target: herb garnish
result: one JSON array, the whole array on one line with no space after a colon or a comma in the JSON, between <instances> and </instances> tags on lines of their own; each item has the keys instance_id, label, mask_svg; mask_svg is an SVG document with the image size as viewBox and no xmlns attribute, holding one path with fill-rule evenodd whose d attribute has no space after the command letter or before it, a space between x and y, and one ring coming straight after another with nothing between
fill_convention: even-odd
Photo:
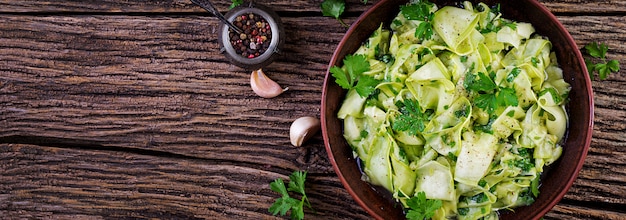
<instances>
[{"instance_id":1,"label":"herb garnish","mask_svg":"<svg viewBox=\"0 0 626 220\"><path fill-rule=\"evenodd\" d=\"M242 4L243 4L243 0L234 0L230 1L233 3L229 6L229 9L232 9Z\"/></svg>"},{"instance_id":2,"label":"herb garnish","mask_svg":"<svg viewBox=\"0 0 626 220\"><path fill-rule=\"evenodd\" d=\"M346 3L345 4L345 0L325 0L321 3L321 7L323 15L324 16L332 17L338 20L344 27L348 27L349 26L342 21L341 16L344 12ZM367 4L368 0L362 0L363 4Z\"/></svg>"},{"instance_id":3,"label":"herb garnish","mask_svg":"<svg viewBox=\"0 0 626 220\"><path fill-rule=\"evenodd\" d=\"M392 125L392 129L396 131L407 131L409 135L415 135L419 132L423 132L425 128L426 122L428 122L428 115L423 112L418 101L412 99L408 99L401 102L399 102L395 105L400 106L400 110L401 114L397 116Z\"/></svg>"},{"instance_id":4,"label":"herb garnish","mask_svg":"<svg viewBox=\"0 0 626 220\"><path fill-rule=\"evenodd\" d=\"M348 55L343 59L344 67L342 68L335 66L331 67L330 71L335 78L335 82L343 88L348 90L354 88L361 97L366 97L374 91L376 86L381 81L369 76L362 74L370 70L370 65L365 56L363 55Z\"/></svg>"},{"instance_id":5,"label":"herb garnish","mask_svg":"<svg viewBox=\"0 0 626 220\"><path fill-rule=\"evenodd\" d=\"M291 211L290 219L298 219L300 220L304 218L304 211L303 206L306 205L310 209L312 209L309 201L305 193L305 188L304 183L306 179L307 171L295 171L289 176L290 180L287 189L281 177L273 181L270 185L271 190L280 193L282 197L277 199L268 210L270 212L274 215L280 214L284 216L289 211ZM291 197L288 192L292 192L297 193L301 195L301 199L299 200Z\"/></svg>"},{"instance_id":6,"label":"herb garnish","mask_svg":"<svg viewBox=\"0 0 626 220\"><path fill-rule=\"evenodd\" d=\"M415 37L421 40L427 40L431 38L433 34L433 27L432 22L434 15L434 13L430 11L434 8L434 4L426 0L422 1L417 1L416 3L407 5L401 6L400 10L404 17L409 20L417 20L422 21L416 29L415 33Z\"/></svg>"},{"instance_id":7,"label":"herb garnish","mask_svg":"<svg viewBox=\"0 0 626 220\"><path fill-rule=\"evenodd\" d=\"M498 107L514 106L518 106L518 99L515 91L513 88L497 86L491 77L482 72L474 74L469 71L466 75L463 85L468 91L476 93L474 100L475 105L490 114L493 114ZM514 78L519 72L514 69L510 77Z\"/></svg>"},{"instance_id":8,"label":"herb garnish","mask_svg":"<svg viewBox=\"0 0 626 220\"><path fill-rule=\"evenodd\" d=\"M345 9L345 0L325 0L321 3L321 7L323 15L324 16L332 17L338 20L344 27L348 27L348 25L344 23L341 17Z\"/></svg>"},{"instance_id":9,"label":"herb garnish","mask_svg":"<svg viewBox=\"0 0 626 220\"><path fill-rule=\"evenodd\" d=\"M415 196L407 200L407 206L410 208L406 214L406 218L410 220L418 220L429 219L434 216L436 210L442 206L442 201L433 199L427 199L424 192L418 192Z\"/></svg>"},{"instance_id":10,"label":"herb garnish","mask_svg":"<svg viewBox=\"0 0 626 220\"><path fill-rule=\"evenodd\" d=\"M596 59L592 60L593 59L584 59L589 73L595 78L594 72L597 72L600 80L606 79L610 73L618 72L620 69L620 64L618 60L609 60L607 63L606 56L608 50L608 46L603 43L598 44L597 42L592 42L584 46L587 54Z\"/></svg>"}]
</instances>

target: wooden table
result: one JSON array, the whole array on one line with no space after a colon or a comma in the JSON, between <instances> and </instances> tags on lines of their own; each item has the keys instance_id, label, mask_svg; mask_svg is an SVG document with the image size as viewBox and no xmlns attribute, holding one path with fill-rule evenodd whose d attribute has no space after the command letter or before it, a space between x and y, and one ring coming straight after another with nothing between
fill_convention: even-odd
<instances>
[{"instance_id":1,"label":"wooden table","mask_svg":"<svg viewBox=\"0 0 626 220\"><path fill-rule=\"evenodd\" d=\"M0 219L26 218L47 219L153 218L176 219L273 219L267 208L279 196L269 189L269 183L277 178L285 178L296 169L309 171L306 188L315 211L306 210L306 219L369 219L369 215L357 205L340 183L329 162L320 133L302 147L290 145L288 134L291 122L302 115L319 117L322 84L330 57L346 30L333 18L323 17L319 6L322 1L260 0L256 1L271 6L282 17L286 31L286 44L280 58L264 70L268 75L289 90L275 99L259 98L250 89L248 72L228 63L220 52L216 38L218 20L187 0L53 0L0 0L0 160ZM626 79L626 0L607 1L543 0L544 4L555 14L571 33L580 47L592 41L608 43L610 49L608 58L622 62L622 70L603 81L594 81L595 113L594 139L584 166L576 182L560 203L547 215L545 219L626 219ZM348 24L377 1L370 0L366 5L357 0L349 0L344 20ZM221 11L226 12L230 1L213 1Z\"/></svg>"}]
</instances>

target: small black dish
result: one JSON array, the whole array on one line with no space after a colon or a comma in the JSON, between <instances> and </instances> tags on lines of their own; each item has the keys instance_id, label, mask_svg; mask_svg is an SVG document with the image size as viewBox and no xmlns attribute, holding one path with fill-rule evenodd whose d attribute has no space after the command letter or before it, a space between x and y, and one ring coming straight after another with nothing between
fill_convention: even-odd
<instances>
[{"instance_id":1,"label":"small black dish","mask_svg":"<svg viewBox=\"0 0 626 220\"><path fill-rule=\"evenodd\" d=\"M240 25L242 19L244 23L240 26L248 33L243 33L246 37L240 37L241 33L236 32L223 23L219 27L218 39L220 46L220 50L227 58L233 64L247 70L256 70L266 66L273 62L279 54L285 40L283 25L279 16L272 10L266 6L254 3L238 6L230 10L225 16L227 20L236 25ZM251 21L249 25L245 22ZM249 14L253 14L251 19Z\"/></svg>"}]
</instances>

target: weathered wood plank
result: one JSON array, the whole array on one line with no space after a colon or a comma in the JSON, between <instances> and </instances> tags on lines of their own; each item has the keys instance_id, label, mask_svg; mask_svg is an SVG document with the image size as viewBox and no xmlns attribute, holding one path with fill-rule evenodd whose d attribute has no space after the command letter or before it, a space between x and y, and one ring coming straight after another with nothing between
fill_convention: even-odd
<instances>
[{"instance_id":1,"label":"weathered wood plank","mask_svg":"<svg viewBox=\"0 0 626 220\"><path fill-rule=\"evenodd\" d=\"M49 15L45 16L0 15L0 137L29 136L54 137L62 146L65 141L77 140L107 146L82 145L86 150L15 145L3 145L0 181L10 183L0 187L0 201L0 214L40 217L83 216L87 218L134 216L180 216L190 218L219 215L248 218L268 218L266 209L274 195L268 189L254 188L235 178L258 178L264 188L273 178L281 177L298 168L313 171L316 203L333 218L365 219L367 215L353 203L332 172L319 134L305 147L298 148L290 146L287 135L290 121L298 117L308 115L319 116L319 103L324 71L334 49L345 29L329 18L286 18L287 42L282 58L267 68L266 72L290 91L274 99L263 99L255 96L249 88L248 73L227 63L221 55L215 37L216 20L208 17L198 16ZM626 107L626 83L623 70L604 81L595 81L596 120L592 147L579 178L562 203L546 216L557 219L618 218L626 214L620 209L626 205L625 143ZM582 16L578 17L559 17L581 46L590 41L607 42L611 49L609 57L626 64L626 37L622 16L608 17ZM203 178L236 181L219 192L201 192L206 187L219 187L213 182L199 184ZM244 200L240 203L232 200L205 206L220 196L231 196ZM238 171L231 175L218 174L221 168ZM326 205L327 197L339 193L339 199ZM15 142L40 142L47 139L26 139ZM73 199L64 199L63 194L73 195ZM333 205L345 206L335 211ZM116 149L135 153L118 153ZM98 151L99 146L110 151ZM102 179L106 181L104 185L97 183ZM150 209L150 204L161 209ZM184 195L197 195L190 199Z\"/></svg>"},{"instance_id":2,"label":"weathered wood plank","mask_svg":"<svg viewBox=\"0 0 626 220\"><path fill-rule=\"evenodd\" d=\"M67 217L76 218L140 218L195 219L235 218L254 219L269 219L273 217L267 210L279 195L269 189L269 183L278 178L286 179L291 170L279 169L263 166L252 166L244 164L220 163L211 160L185 159L134 154L123 152L56 148L22 145L0 144L0 217L22 217L62 219ZM333 173L309 173L306 183L306 190L315 211L306 210L306 216L313 218L353 219L365 219L368 215L352 200Z\"/></svg>"},{"instance_id":3,"label":"weathered wood plank","mask_svg":"<svg viewBox=\"0 0 626 220\"><path fill-rule=\"evenodd\" d=\"M89 140L100 144L161 150L208 158L238 158L241 150L248 151L251 145L259 147L241 161L270 161L284 165L310 157L307 148L294 148L289 144L288 131L291 121L300 116L318 116L322 83L327 62L344 30L341 26L329 27L330 34L315 31L318 23L310 22L299 25L303 20L285 20L289 30L283 58L266 68L266 73L289 90L276 99L264 99L254 95L249 86L249 73L227 63L218 50L213 28L217 24L209 19L162 17L109 17L105 16L45 17L1 16L3 26L0 41L3 48L0 57L0 93L2 136L20 135ZM321 147L321 137L311 142ZM281 151L288 151L291 158L280 155ZM264 160L267 155L276 155L272 160Z\"/></svg>"},{"instance_id":4,"label":"weathered wood plank","mask_svg":"<svg viewBox=\"0 0 626 220\"><path fill-rule=\"evenodd\" d=\"M100 13L194 13L207 12L194 4L189 0L167 0L161 1L139 0L134 1L98 0L92 0L78 1L72 0L50 1L34 1L32 0L20 1L0 0L0 12L9 13L84 13L86 12L91 13L95 12ZM321 15L320 5L322 1L297 1L281 0L277 1L267 0L256 0L253 2L269 6L274 10L278 12L306 12L315 13ZM346 13L361 12L377 2L377 0L370 0L366 5L360 0L346 0ZM224 13L229 9L231 1L223 0L225 1L212 1L216 8Z\"/></svg>"},{"instance_id":5,"label":"weathered wood plank","mask_svg":"<svg viewBox=\"0 0 626 220\"><path fill-rule=\"evenodd\" d=\"M90 140L102 144L162 150L190 155L201 155L208 158L223 156L210 147L227 145L223 152L231 151L241 145L256 144L250 137L260 136L272 142L267 144L267 151L275 151L288 146L287 131L290 122L295 118L306 115L318 115L321 86L327 63L344 30L340 25L325 25L325 18L291 18L284 21L288 30L286 47L281 59L265 69L268 74L290 90L276 99L263 99L255 96L249 88L248 73L227 63L219 51L215 36L216 21L196 17L140 16L42 16L0 16L0 41L2 49L0 56L0 96L2 125L5 129L0 132L2 136L20 135L24 136L35 135L61 138ZM607 42L612 49L609 57L626 63L622 23L611 22L625 18L563 17L563 21L581 45L588 41L599 40ZM624 81L619 81L619 74L614 74L613 81L597 82L595 84L614 84L610 86L596 85L599 105L618 109L618 114L606 112L611 119L606 126L622 126L620 114L624 108ZM602 103L603 98L621 101L617 103ZM588 29L579 29L579 24L594 25ZM590 32L603 33L591 39ZM198 148L189 149L188 144ZM317 31L321 27L328 31ZM598 117L604 117L600 111Z\"/></svg>"},{"instance_id":6,"label":"weathered wood plank","mask_svg":"<svg viewBox=\"0 0 626 220\"><path fill-rule=\"evenodd\" d=\"M188 0L174 0L154 1L146 0L126 1L104 0L91 0L77 1L73 0L51 1L46 1L28 0L20 1L0 0L0 13L102 13L199 13L204 11ZM626 1L622 0L614 1L590 0L538 0L554 13L582 14L589 13L626 13ZM255 0L255 2L271 6L272 9L280 13L311 13L317 16L321 15L320 5L323 0L309 1L300 1L280 0L276 1L268 0ZM363 4L362 0L346 0L346 13L359 13L367 9L379 1L377 0L369 0L367 4ZM214 1L215 6L223 12L227 11L232 1Z\"/></svg>"}]
</instances>

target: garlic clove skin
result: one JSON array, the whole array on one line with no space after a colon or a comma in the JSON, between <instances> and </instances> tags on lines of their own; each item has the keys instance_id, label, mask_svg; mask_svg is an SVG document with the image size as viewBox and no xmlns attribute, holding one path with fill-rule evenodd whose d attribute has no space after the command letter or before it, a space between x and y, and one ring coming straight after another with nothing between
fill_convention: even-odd
<instances>
[{"instance_id":1,"label":"garlic clove skin","mask_svg":"<svg viewBox=\"0 0 626 220\"><path fill-rule=\"evenodd\" d=\"M302 146L303 143L309 139L319 131L321 125L320 120L314 117L307 116L296 119L291 125L290 130L290 138L291 144L297 147Z\"/></svg>"},{"instance_id":2,"label":"garlic clove skin","mask_svg":"<svg viewBox=\"0 0 626 220\"><path fill-rule=\"evenodd\" d=\"M258 95L264 98L272 98L277 96L281 94L289 88L282 89L280 85L275 82L265 75L261 68L258 70L252 71L250 79L250 84L253 91Z\"/></svg>"}]
</instances>

